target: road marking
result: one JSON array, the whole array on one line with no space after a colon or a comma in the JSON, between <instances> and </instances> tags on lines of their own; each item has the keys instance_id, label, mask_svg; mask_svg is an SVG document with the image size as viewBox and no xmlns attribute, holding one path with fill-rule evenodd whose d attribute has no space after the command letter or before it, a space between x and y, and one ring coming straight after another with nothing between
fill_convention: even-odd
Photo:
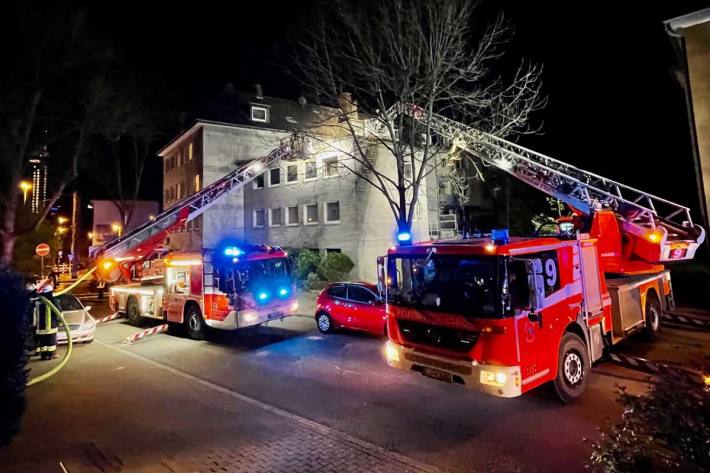
<instances>
[{"instance_id":1,"label":"road marking","mask_svg":"<svg viewBox=\"0 0 710 473\"><path fill-rule=\"evenodd\" d=\"M438 472L442 470L389 450L383 448L377 445L355 437L267 403L258 400L207 380L203 379L181 370L165 365L145 356L133 352L120 347L109 344L98 339L94 340L99 344L110 349L138 359L154 367L161 369L179 377L192 381L205 387L243 402L262 409L276 415L290 420L321 435L353 444L366 453L386 461L397 461L410 467L425 471Z\"/></svg>"}]
</instances>

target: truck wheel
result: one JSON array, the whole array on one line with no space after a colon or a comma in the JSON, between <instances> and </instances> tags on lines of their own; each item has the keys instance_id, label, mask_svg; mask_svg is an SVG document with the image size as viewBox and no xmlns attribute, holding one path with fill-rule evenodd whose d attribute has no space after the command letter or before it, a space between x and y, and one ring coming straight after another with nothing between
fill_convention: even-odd
<instances>
[{"instance_id":1,"label":"truck wheel","mask_svg":"<svg viewBox=\"0 0 710 473\"><path fill-rule=\"evenodd\" d=\"M142 318L138 304L137 300L131 296L127 303L126 312L126 316L131 323L135 325L140 325Z\"/></svg>"},{"instance_id":2,"label":"truck wheel","mask_svg":"<svg viewBox=\"0 0 710 473\"><path fill-rule=\"evenodd\" d=\"M588 376L590 368L587 348L581 338L577 335L573 333L565 333L562 338L558 362L557 376L554 381L555 389L559 398L566 403L571 403L580 398L586 389Z\"/></svg>"},{"instance_id":3,"label":"truck wheel","mask_svg":"<svg viewBox=\"0 0 710 473\"><path fill-rule=\"evenodd\" d=\"M316 320L318 328L321 333L331 333L333 330L333 325L331 317L325 312L319 312L316 317Z\"/></svg>"},{"instance_id":4,"label":"truck wheel","mask_svg":"<svg viewBox=\"0 0 710 473\"><path fill-rule=\"evenodd\" d=\"M189 337L194 340L202 340L204 337L206 329L206 325L199 309L196 305L191 304L186 311L184 322L186 332Z\"/></svg>"},{"instance_id":5,"label":"truck wheel","mask_svg":"<svg viewBox=\"0 0 710 473\"><path fill-rule=\"evenodd\" d=\"M646 316L645 326L643 330L643 336L646 341L651 342L655 341L658 339L661 326L662 308L657 296L652 292L647 294L645 309L645 318Z\"/></svg>"}]
</instances>

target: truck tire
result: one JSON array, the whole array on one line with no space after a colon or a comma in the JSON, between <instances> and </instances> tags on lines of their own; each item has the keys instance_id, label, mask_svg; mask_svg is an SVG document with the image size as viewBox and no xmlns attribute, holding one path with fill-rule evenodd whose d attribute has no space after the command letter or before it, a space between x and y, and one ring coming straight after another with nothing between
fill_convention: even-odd
<instances>
[{"instance_id":1,"label":"truck tire","mask_svg":"<svg viewBox=\"0 0 710 473\"><path fill-rule=\"evenodd\" d=\"M661 327L662 307L660 302L654 291L647 293L645 308L645 326L642 333L645 340L649 342L655 342L658 338Z\"/></svg>"},{"instance_id":2,"label":"truck tire","mask_svg":"<svg viewBox=\"0 0 710 473\"><path fill-rule=\"evenodd\" d=\"M126 308L126 316L130 323L134 325L139 325L142 321L142 317L140 313L140 309L137 300L133 297L129 297Z\"/></svg>"},{"instance_id":3,"label":"truck tire","mask_svg":"<svg viewBox=\"0 0 710 473\"><path fill-rule=\"evenodd\" d=\"M554 381L555 389L559 398L565 403L571 403L577 401L582 395L586 389L590 367L588 351L586 346L581 338L574 333L568 332L563 335L560 347L558 363L557 375Z\"/></svg>"},{"instance_id":4,"label":"truck tire","mask_svg":"<svg viewBox=\"0 0 710 473\"><path fill-rule=\"evenodd\" d=\"M204 339L205 333L207 327L201 314L199 307L195 304L190 304L186 310L184 320L185 330L189 338L196 340L200 340Z\"/></svg>"}]
</instances>

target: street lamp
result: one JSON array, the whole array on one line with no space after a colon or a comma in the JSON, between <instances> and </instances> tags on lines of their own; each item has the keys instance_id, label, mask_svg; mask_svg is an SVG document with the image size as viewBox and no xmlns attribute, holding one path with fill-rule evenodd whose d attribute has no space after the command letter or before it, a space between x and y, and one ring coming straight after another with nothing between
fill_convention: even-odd
<instances>
[{"instance_id":1,"label":"street lamp","mask_svg":"<svg viewBox=\"0 0 710 473\"><path fill-rule=\"evenodd\" d=\"M58 222L61 226L62 225L68 222L70 220L66 217L60 216L58 218Z\"/></svg>"},{"instance_id":2,"label":"street lamp","mask_svg":"<svg viewBox=\"0 0 710 473\"><path fill-rule=\"evenodd\" d=\"M32 183L28 181L21 181L19 184L19 188L22 190L23 194L23 205L26 204L27 197L28 193L32 188Z\"/></svg>"},{"instance_id":3,"label":"street lamp","mask_svg":"<svg viewBox=\"0 0 710 473\"><path fill-rule=\"evenodd\" d=\"M57 232L61 235L62 235L67 232L67 228L62 226L58 226L60 227L57 227Z\"/></svg>"},{"instance_id":4,"label":"street lamp","mask_svg":"<svg viewBox=\"0 0 710 473\"><path fill-rule=\"evenodd\" d=\"M116 232L118 237L121 237L122 231L122 225L121 225L118 223L113 223L111 226L112 231Z\"/></svg>"}]
</instances>

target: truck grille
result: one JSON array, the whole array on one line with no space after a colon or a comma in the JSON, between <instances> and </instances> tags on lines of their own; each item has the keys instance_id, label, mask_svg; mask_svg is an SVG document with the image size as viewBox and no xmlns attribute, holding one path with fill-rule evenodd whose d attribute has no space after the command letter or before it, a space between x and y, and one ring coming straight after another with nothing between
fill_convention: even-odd
<instances>
[{"instance_id":1,"label":"truck grille","mask_svg":"<svg viewBox=\"0 0 710 473\"><path fill-rule=\"evenodd\" d=\"M457 329L404 320L398 320L398 326L404 340L411 343L439 348L459 352L467 352L472 349L478 336L478 332Z\"/></svg>"}]
</instances>

